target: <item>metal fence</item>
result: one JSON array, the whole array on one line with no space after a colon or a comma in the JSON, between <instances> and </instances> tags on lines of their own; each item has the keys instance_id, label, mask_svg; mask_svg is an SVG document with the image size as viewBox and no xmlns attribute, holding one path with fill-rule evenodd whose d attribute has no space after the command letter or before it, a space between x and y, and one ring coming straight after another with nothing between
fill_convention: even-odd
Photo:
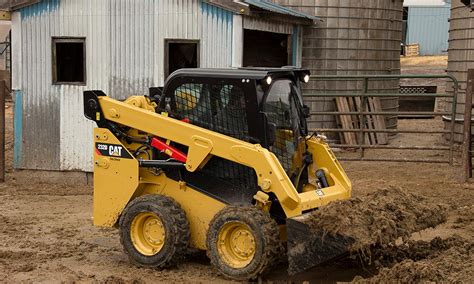
<instances>
[{"instance_id":1,"label":"metal fence","mask_svg":"<svg viewBox=\"0 0 474 284\"><path fill-rule=\"evenodd\" d=\"M472 124L473 123L472 116L473 103L472 101L474 89L474 69L468 69L467 84L465 102L465 106L463 124L463 135L464 133L463 142L463 157L464 179L465 181L469 181L473 177L472 166L473 153L474 153L473 149Z\"/></svg>"},{"instance_id":2,"label":"metal fence","mask_svg":"<svg viewBox=\"0 0 474 284\"><path fill-rule=\"evenodd\" d=\"M446 163L453 164L454 141L455 119L440 129L398 129L397 125L389 127L369 128L366 123L368 116L381 116L386 120L409 115L413 118L437 117L439 120L443 116L455 117L457 104L458 82L454 76L448 75L354 75L314 76L311 81L314 87L329 82L359 82L351 86L357 86L356 90L350 91L330 91L324 88L311 87L305 91L304 99L307 104L312 104L323 99L327 102L339 98L354 98L357 105L356 110L342 110L338 107L312 111L309 121L310 125L322 120L317 117L324 116L335 116L337 123L335 128L327 125L317 125L309 130L327 135L336 134L341 138L330 141L333 148L337 148L356 151L358 155L350 157L338 155L340 160L363 161L423 162L428 163ZM404 79L443 79L450 80L454 89L452 93L420 93L416 91L409 93L405 90L401 93L398 86L397 92L384 90L380 91L376 88L371 89L369 85L374 81L395 80L402 80ZM391 98L414 98L417 97L429 98L450 100L452 106L451 110L439 111L435 109L431 111L401 111L396 107L381 109L369 109L369 100L376 97L380 100ZM446 145L440 146L392 145L390 137L384 145L368 143L369 135L374 135L385 132L388 137L403 133L420 134L420 135L435 134L446 135ZM443 151L446 155L443 159L426 157L422 158L405 157L401 158L387 157L366 157L366 149L438 151ZM358 123L354 123L352 127L345 127L339 122L345 117L357 118ZM355 133L357 142L348 144L344 137L345 133Z\"/></svg>"}]
</instances>

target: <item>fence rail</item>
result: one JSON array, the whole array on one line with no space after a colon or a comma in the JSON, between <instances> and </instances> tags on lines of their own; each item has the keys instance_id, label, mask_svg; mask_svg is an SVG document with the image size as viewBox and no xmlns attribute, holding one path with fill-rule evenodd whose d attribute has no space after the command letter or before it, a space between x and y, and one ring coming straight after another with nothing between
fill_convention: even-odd
<instances>
[{"instance_id":1,"label":"fence rail","mask_svg":"<svg viewBox=\"0 0 474 284\"><path fill-rule=\"evenodd\" d=\"M437 130L415 129L393 129L381 128L369 129L366 124L368 116L380 116L384 119L407 115L416 118L427 117L440 117L447 116L456 117L457 97L459 85L455 77L449 74L444 75L348 75L314 76L311 80L313 86L321 83L338 81L345 82L362 82L361 87L353 91L344 92L340 90L332 92L319 88L309 88L305 90L304 98L306 103L315 103L324 98L354 98L354 102L358 102L357 111L351 110L346 111L339 109L335 111L331 110L315 111L311 112L311 118L307 121L314 124L318 122L317 116L333 116L342 121L343 117L356 118L358 127L313 127L310 131L325 133L338 133L343 141L345 133L356 133L357 143L331 143L332 147L344 149L357 149L359 155L355 157L339 157L340 160L361 161L384 161L407 162L440 163L446 163L453 164L455 120L450 120L448 129ZM372 81L399 80L405 79L444 79L452 82L453 89L451 93L438 94L417 92L411 93L394 93L393 90L387 93L382 93L378 89L370 90L369 85ZM443 111L402 111L391 109L386 111L376 110L368 110L369 98L389 99L412 98L419 98L419 97L436 99L441 98L451 99L452 109ZM390 145L390 140L386 145L370 144L367 140L367 135L376 135L377 133L396 134L402 133L417 134L443 134L449 136L448 146L442 146ZM443 151L448 152L447 159L422 158L370 158L365 155L366 149L399 150Z\"/></svg>"},{"instance_id":2,"label":"fence rail","mask_svg":"<svg viewBox=\"0 0 474 284\"><path fill-rule=\"evenodd\" d=\"M472 113L473 105L472 101L474 86L474 69L468 69L467 84L465 100L465 106L463 128L463 135L464 133L463 142L463 156L464 178L465 181L469 181L473 176L472 169L473 147L472 142Z\"/></svg>"}]
</instances>

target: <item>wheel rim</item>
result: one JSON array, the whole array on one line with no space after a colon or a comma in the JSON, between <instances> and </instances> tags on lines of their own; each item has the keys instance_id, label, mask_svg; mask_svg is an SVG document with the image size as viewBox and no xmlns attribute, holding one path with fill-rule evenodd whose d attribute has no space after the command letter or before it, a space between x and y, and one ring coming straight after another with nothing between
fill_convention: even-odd
<instances>
[{"instance_id":1,"label":"wheel rim","mask_svg":"<svg viewBox=\"0 0 474 284\"><path fill-rule=\"evenodd\" d=\"M162 222L160 218L154 214L146 212L148 213L140 213L136 215L132 222L130 231L131 237L132 242L137 251L144 255L149 256L155 255L163 248L165 240L165 230Z\"/></svg>"},{"instance_id":2,"label":"wheel rim","mask_svg":"<svg viewBox=\"0 0 474 284\"><path fill-rule=\"evenodd\" d=\"M218 241L218 250L219 254L226 264L233 268L242 268L248 265L254 258L256 249L255 238L252 232L248 226L239 222L231 222L224 225L219 232Z\"/></svg>"}]
</instances>

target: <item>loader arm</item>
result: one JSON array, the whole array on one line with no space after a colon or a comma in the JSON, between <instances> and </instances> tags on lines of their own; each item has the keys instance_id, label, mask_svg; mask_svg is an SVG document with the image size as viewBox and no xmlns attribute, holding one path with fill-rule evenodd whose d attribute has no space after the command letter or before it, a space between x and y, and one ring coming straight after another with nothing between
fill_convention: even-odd
<instances>
[{"instance_id":1,"label":"loader arm","mask_svg":"<svg viewBox=\"0 0 474 284\"><path fill-rule=\"evenodd\" d=\"M298 193L288 176L275 155L266 149L257 144L252 144L175 119L154 112L128 103L109 98L99 91L91 91L98 100L97 112L101 111L103 118L96 114L95 119L103 119L166 139L188 147L187 160L185 166L186 170L193 172L204 166L211 156L216 156L253 168L256 173L259 187L266 193L273 192L281 204L287 218L301 215L303 211L315 208L337 199L344 199L350 197L350 183L328 147L319 147L318 159L323 159L334 164L326 168L337 169L338 173L330 173L333 181L332 186L326 189L328 196L322 196L314 191Z\"/></svg>"}]
</instances>

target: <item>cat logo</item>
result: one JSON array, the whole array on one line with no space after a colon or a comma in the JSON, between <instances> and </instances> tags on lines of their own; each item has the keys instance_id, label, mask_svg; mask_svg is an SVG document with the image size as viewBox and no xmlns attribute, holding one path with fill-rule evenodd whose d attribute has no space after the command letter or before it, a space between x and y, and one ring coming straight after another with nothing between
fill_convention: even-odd
<instances>
[{"instance_id":1,"label":"cat logo","mask_svg":"<svg viewBox=\"0 0 474 284\"><path fill-rule=\"evenodd\" d=\"M132 157L128 150L121 145L114 144L100 143L96 143L96 154L102 156L107 156L117 158L124 158L131 159Z\"/></svg>"},{"instance_id":2,"label":"cat logo","mask_svg":"<svg viewBox=\"0 0 474 284\"><path fill-rule=\"evenodd\" d=\"M122 146L113 145L109 145L109 154L110 156L114 156L121 157L122 153Z\"/></svg>"}]
</instances>

